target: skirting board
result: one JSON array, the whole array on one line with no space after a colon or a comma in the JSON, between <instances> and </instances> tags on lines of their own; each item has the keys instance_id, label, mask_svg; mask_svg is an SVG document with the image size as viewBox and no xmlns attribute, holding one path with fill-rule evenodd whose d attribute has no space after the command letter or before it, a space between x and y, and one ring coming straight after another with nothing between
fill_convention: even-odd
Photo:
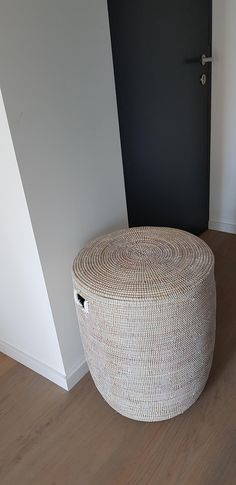
<instances>
[{"instance_id":1,"label":"skirting board","mask_svg":"<svg viewBox=\"0 0 236 485\"><path fill-rule=\"evenodd\" d=\"M44 377L48 379L64 389L68 391L77 384L88 371L88 367L85 361L81 363L76 366L66 375L62 374L53 368L18 349L4 341L0 340L0 351Z\"/></svg>"},{"instance_id":2,"label":"skirting board","mask_svg":"<svg viewBox=\"0 0 236 485\"><path fill-rule=\"evenodd\" d=\"M227 233L236 234L236 224L226 223L227 222L222 222L210 220L208 225L209 229Z\"/></svg>"},{"instance_id":3,"label":"skirting board","mask_svg":"<svg viewBox=\"0 0 236 485\"><path fill-rule=\"evenodd\" d=\"M72 389L84 376L89 371L87 362L85 361L79 365L75 366L67 375L66 379L67 383L67 389L68 391Z\"/></svg>"}]
</instances>

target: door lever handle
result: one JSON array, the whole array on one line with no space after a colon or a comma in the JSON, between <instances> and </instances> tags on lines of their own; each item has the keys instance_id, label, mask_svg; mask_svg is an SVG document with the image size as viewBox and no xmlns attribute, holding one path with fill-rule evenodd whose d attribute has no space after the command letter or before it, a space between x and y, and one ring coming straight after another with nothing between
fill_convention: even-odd
<instances>
[{"instance_id":1,"label":"door lever handle","mask_svg":"<svg viewBox=\"0 0 236 485\"><path fill-rule=\"evenodd\" d=\"M201 57L201 62L202 66L204 66L208 63L212 63L214 59L212 58L214 57L207 57L204 53Z\"/></svg>"}]
</instances>

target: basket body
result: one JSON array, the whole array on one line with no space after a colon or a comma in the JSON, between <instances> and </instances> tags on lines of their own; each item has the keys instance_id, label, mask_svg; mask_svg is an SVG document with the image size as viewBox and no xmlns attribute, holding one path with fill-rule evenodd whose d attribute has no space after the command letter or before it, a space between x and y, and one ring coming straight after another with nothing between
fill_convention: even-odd
<instances>
[{"instance_id":1,"label":"basket body","mask_svg":"<svg viewBox=\"0 0 236 485\"><path fill-rule=\"evenodd\" d=\"M214 259L210 250L200 242L201 252L208 251L207 271L198 273L202 276L195 280L191 273L191 285L178 286L178 276L183 280L186 275L180 271L177 278L173 270L167 280L173 284L166 293L160 284L156 298L148 291L141 298L138 291L134 291L134 299L130 294L130 286L122 297L117 298L109 296L107 286L105 295L89 287L78 271L78 267L74 268L73 276L75 295L80 295L86 306L78 302L76 307L84 349L90 371L96 386L106 401L117 411L123 415L136 420L145 421L158 421L168 419L182 413L196 401L205 386L211 368L215 338L215 298ZM163 264L163 253L147 250L150 244L145 238L145 247L138 256L136 251L135 261L144 262L150 261L158 267ZM170 264L175 265L177 274L180 265L173 256L168 255L168 264L166 263L166 275ZM78 256L80 262L88 255L87 250ZM169 230L168 239L176 236L176 230ZM133 248L128 258L134 262ZM150 228L142 228L142 240L145 233ZM157 230L157 239L161 230ZM205 262L198 261L198 266ZM92 271L97 271L96 264ZM157 279L155 274L153 285ZM113 235L109 235L109 242ZM131 270L138 271L136 267ZM103 278L101 273L98 278ZM116 238L118 233L114 233ZM194 268L190 270L194 273Z\"/></svg>"}]
</instances>

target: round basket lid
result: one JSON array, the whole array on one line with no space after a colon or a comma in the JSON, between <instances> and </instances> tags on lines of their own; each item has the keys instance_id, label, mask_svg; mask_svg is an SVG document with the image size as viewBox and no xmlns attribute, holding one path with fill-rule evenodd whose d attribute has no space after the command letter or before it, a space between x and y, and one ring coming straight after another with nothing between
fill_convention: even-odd
<instances>
[{"instance_id":1,"label":"round basket lid","mask_svg":"<svg viewBox=\"0 0 236 485\"><path fill-rule=\"evenodd\" d=\"M204 241L193 235L182 230L160 227L140 227L120 230L98 238L89 243L75 258L73 266L73 276L80 290L104 297L120 300L131 300L166 299L183 295L205 279L214 265L214 257L212 251Z\"/></svg>"}]
</instances>

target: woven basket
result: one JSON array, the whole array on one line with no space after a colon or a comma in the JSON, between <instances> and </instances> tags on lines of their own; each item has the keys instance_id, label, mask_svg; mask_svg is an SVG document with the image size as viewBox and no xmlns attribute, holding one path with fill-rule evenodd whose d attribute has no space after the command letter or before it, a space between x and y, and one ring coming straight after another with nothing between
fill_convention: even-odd
<instances>
[{"instance_id":1,"label":"woven basket","mask_svg":"<svg viewBox=\"0 0 236 485\"><path fill-rule=\"evenodd\" d=\"M116 410L123 415L136 420L147 421L157 421L167 419L182 413L196 401L205 386L212 363L215 335L215 301L214 256L207 244L195 236L183 231L167 228L143 227L121 230L96 239L86 246L75 259L73 267L73 278L76 306L83 344L89 368L96 386L106 401Z\"/></svg>"}]
</instances>

